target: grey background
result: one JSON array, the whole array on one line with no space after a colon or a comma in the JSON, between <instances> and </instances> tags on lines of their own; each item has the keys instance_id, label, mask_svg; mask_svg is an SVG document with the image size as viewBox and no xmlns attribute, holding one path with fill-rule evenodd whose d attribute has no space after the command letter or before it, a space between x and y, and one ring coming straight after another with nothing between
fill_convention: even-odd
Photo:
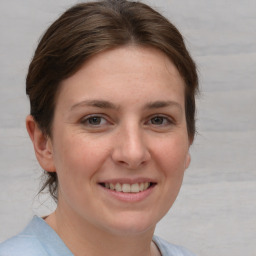
<instances>
[{"instance_id":1,"label":"grey background","mask_svg":"<svg viewBox=\"0 0 256 256\"><path fill-rule=\"evenodd\" d=\"M227 256L256 255L256 56L256 0L250 0L207 0L185 0L159 1L144 1L151 4L170 19L181 31L185 37L187 45L198 65L200 76L201 95L198 101L198 127L199 133L191 149L192 163L186 174L183 187L175 204L168 214L158 225L156 233L171 242L183 245L201 256ZM44 215L49 213L55 207L46 195L36 196L40 182L40 168L35 159L33 149L25 130L24 120L29 110L28 100L25 95L25 78L29 62L41 34L65 9L78 1L66 0L22 0L2 1L0 11L0 29L1 33L0 48L0 213L0 242L20 231L34 214Z\"/></svg>"}]
</instances>

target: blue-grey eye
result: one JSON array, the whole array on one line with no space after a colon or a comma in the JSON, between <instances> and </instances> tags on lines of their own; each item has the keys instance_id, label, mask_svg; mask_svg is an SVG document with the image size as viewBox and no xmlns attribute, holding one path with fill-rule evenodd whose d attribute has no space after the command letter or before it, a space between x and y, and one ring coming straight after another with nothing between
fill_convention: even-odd
<instances>
[{"instance_id":1,"label":"blue-grey eye","mask_svg":"<svg viewBox=\"0 0 256 256\"><path fill-rule=\"evenodd\" d=\"M160 116L156 116L156 117L151 118L151 123L154 125L162 125L166 119L166 118Z\"/></svg>"},{"instance_id":2,"label":"blue-grey eye","mask_svg":"<svg viewBox=\"0 0 256 256\"><path fill-rule=\"evenodd\" d=\"M94 116L96 117L91 117L87 119L89 124L92 125L100 125L102 121L102 117L100 117Z\"/></svg>"}]
</instances>

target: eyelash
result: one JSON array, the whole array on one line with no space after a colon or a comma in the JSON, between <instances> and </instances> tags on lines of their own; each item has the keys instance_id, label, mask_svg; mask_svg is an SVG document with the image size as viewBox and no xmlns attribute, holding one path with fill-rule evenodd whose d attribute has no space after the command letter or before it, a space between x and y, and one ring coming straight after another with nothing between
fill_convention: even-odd
<instances>
[{"instance_id":1,"label":"eyelash","mask_svg":"<svg viewBox=\"0 0 256 256\"><path fill-rule=\"evenodd\" d=\"M111 123L108 119L100 115L90 115L85 117L81 120L81 124L94 128L101 128L101 127ZM151 117L145 123L145 125L151 125L155 127L164 127L172 125L175 123L171 118L165 116L159 115L155 115ZM159 124L155 124L151 122L155 119L156 122L156 119L163 121ZM99 123L94 124L91 122L99 120ZM101 122L104 121L104 122L102 125Z\"/></svg>"},{"instance_id":2,"label":"eyelash","mask_svg":"<svg viewBox=\"0 0 256 256\"><path fill-rule=\"evenodd\" d=\"M150 122L152 122L153 119L157 120L156 119L160 120L158 119L162 120L162 123L161 124L157 124L151 123L154 127L158 126L165 127L169 125L175 124L174 123L174 121L170 118L165 116L159 115L154 115L156 116L151 117L147 123Z\"/></svg>"},{"instance_id":3,"label":"eyelash","mask_svg":"<svg viewBox=\"0 0 256 256\"><path fill-rule=\"evenodd\" d=\"M89 115L91 116L87 116L81 120L81 122L83 125L87 125L93 127L100 127L103 125L101 124L93 124L89 122L92 121L94 119L100 119L100 121L105 120L106 124L108 121L108 120L102 116L98 115Z\"/></svg>"}]
</instances>

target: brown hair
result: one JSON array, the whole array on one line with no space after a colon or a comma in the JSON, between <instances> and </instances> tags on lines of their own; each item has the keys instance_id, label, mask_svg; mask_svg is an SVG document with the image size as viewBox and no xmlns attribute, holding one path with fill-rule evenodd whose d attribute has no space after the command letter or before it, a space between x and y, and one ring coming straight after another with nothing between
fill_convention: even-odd
<instances>
[{"instance_id":1,"label":"brown hair","mask_svg":"<svg viewBox=\"0 0 256 256\"><path fill-rule=\"evenodd\" d=\"M26 83L26 92L30 99L31 113L32 116L46 136L51 136L51 128L54 112L57 92L61 81L69 77L77 71L88 58L104 50L120 46L131 44L142 46L149 46L157 48L164 52L168 56L178 69L185 82L185 107L188 136L193 141L195 130L195 95L198 89L198 78L195 65L186 48L182 36L175 26L164 17L144 3L121 0L105 0L78 4L70 8L55 21L48 29L40 41L33 58L29 67ZM57 195L58 181L56 173L45 172L47 178L40 191L48 187L49 191L53 198L57 201Z\"/></svg>"}]
</instances>

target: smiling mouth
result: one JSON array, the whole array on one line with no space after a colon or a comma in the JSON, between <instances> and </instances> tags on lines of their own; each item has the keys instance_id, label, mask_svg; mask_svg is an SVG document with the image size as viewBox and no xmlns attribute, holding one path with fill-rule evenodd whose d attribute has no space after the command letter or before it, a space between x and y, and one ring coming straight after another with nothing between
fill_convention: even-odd
<instances>
[{"instance_id":1,"label":"smiling mouth","mask_svg":"<svg viewBox=\"0 0 256 256\"><path fill-rule=\"evenodd\" d=\"M110 183L98 183L102 186L107 189L114 191L126 193L138 193L146 190L155 185L157 183L146 182L142 182L140 183L129 184L123 183L125 184L117 183L116 184Z\"/></svg>"}]
</instances>

